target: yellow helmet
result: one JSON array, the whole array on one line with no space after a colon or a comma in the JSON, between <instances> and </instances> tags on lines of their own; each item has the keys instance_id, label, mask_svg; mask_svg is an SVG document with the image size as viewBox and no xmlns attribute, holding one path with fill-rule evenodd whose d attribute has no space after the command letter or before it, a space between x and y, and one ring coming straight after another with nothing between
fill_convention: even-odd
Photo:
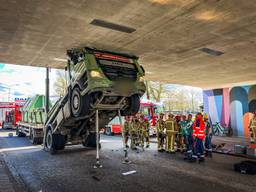
<instances>
[{"instance_id":1,"label":"yellow helmet","mask_svg":"<svg viewBox=\"0 0 256 192\"><path fill-rule=\"evenodd\" d=\"M208 115L206 114L204 114L204 119L208 119Z\"/></svg>"}]
</instances>

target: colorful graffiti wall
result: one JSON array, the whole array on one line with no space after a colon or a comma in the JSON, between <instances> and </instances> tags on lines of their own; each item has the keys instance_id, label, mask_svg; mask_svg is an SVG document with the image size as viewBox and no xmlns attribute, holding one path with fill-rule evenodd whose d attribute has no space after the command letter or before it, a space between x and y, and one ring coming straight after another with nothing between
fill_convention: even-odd
<instances>
[{"instance_id":1,"label":"colorful graffiti wall","mask_svg":"<svg viewBox=\"0 0 256 192\"><path fill-rule=\"evenodd\" d=\"M249 130L248 128L250 120L252 117L252 113L256 111L256 85L251 86L243 86L228 88L209 90L205 90L203 95L204 105L204 109L207 114L209 114L212 123L220 122L222 126L230 126L233 130L234 136L249 137Z\"/></svg>"}]
</instances>

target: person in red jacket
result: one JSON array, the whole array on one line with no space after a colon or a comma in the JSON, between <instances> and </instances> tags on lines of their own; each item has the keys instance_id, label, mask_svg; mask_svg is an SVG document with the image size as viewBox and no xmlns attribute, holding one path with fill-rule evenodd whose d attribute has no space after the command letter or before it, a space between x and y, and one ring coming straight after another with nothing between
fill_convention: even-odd
<instances>
[{"instance_id":1,"label":"person in red jacket","mask_svg":"<svg viewBox=\"0 0 256 192\"><path fill-rule=\"evenodd\" d=\"M203 141L205 138L205 124L203 120L203 117L201 113L198 113L196 116L196 118L193 125L193 131L194 145L194 154L193 156L195 160L198 159L199 159L199 163L200 161L204 161L204 146Z\"/></svg>"}]
</instances>

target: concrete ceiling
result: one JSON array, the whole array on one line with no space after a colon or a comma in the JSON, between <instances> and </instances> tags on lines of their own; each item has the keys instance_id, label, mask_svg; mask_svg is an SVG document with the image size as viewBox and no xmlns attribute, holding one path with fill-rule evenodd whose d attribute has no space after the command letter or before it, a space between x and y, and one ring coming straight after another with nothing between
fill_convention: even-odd
<instances>
[{"instance_id":1,"label":"concrete ceiling","mask_svg":"<svg viewBox=\"0 0 256 192\"><path fill-rule=\"evenodd\" d=\"M48 66L56 68L63 68L66 63L60 60L65 59L66 49L89 45L100 48L133 53L140 57L140 62L145 68L147 72L146 79L202 87L221 87L240 82L251 82L256 80L256 0L128 0L19 0L0 0L0 62L14 64L40 66ZM94 19L100 19L127 26L137 29L132 33L125 33L92 25L89 23ZM224 52L221 56L213 56L199 50L205 47Z\"/></svg>"}]
</instances>

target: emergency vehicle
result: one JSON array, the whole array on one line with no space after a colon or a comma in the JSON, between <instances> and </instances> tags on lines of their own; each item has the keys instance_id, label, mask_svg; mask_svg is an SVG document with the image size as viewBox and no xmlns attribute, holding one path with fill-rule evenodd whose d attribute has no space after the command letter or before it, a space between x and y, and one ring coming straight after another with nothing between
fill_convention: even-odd
<instances>
[{"instance_id":1,"label":"emergency vehicle","mask_svg":"<svg viewBox=\"0 0 256 192\"><path fill-rule=\"evenodd\" d=\"M24 105L26 101L26 99L15 98L15 101L13 102L0 102L0 125L2 128L3 129L15 129L17 124L21 119L21 114L20 110Z\"/></svg>"}]
</instances>

